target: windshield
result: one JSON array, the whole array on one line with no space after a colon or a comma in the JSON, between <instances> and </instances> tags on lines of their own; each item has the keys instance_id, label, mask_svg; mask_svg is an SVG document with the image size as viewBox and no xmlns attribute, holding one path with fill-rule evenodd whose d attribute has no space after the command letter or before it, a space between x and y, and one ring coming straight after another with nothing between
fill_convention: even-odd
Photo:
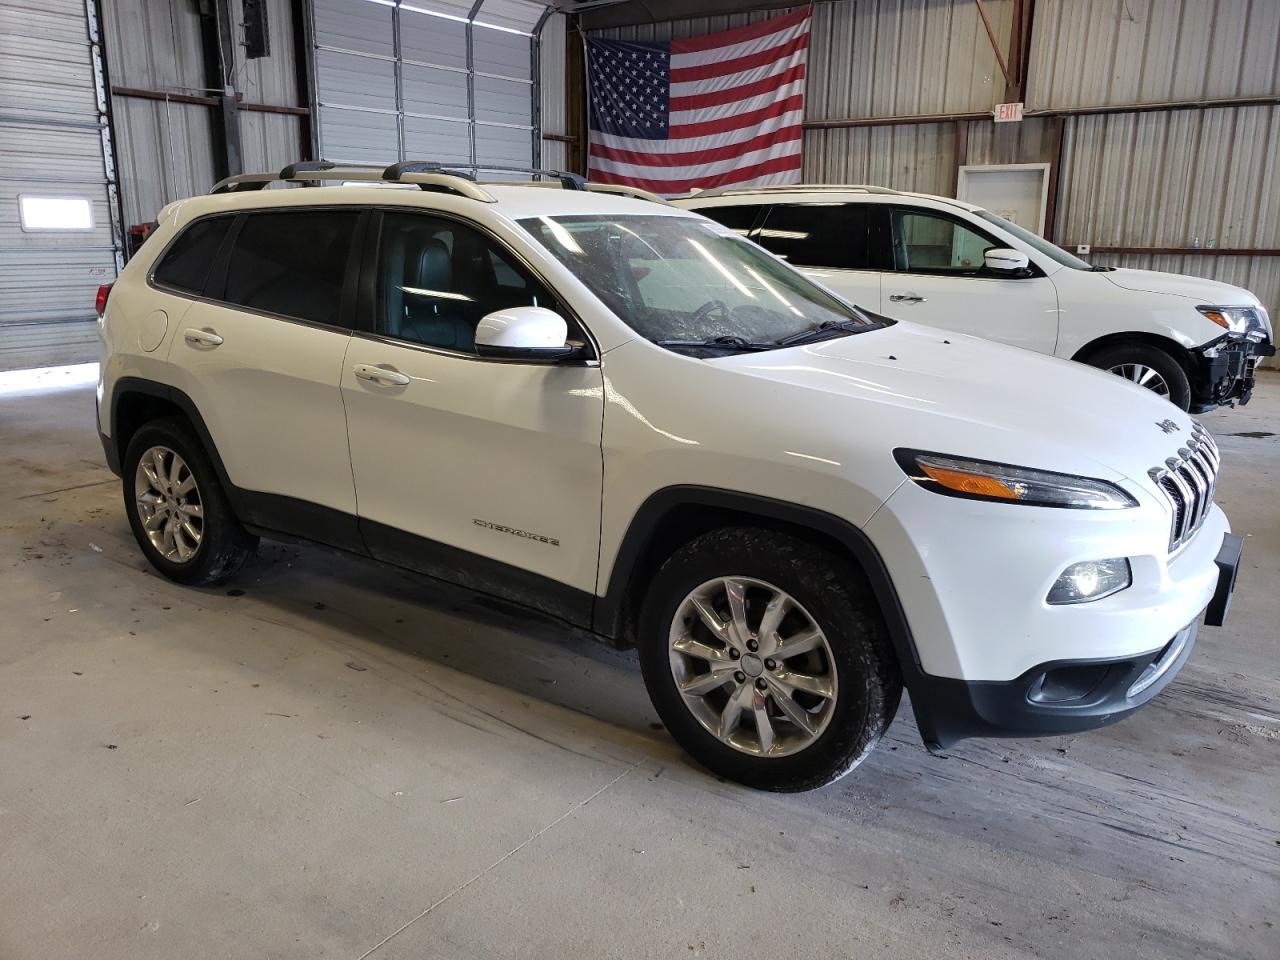
<instances>
[{"instance_id":1,"label":"windshield","mask_svg":"<svg viewBox=\"0 0 1280 960\"><path fill-rule=\"evenodd\" d=\"M999 227L1059 264L1073 269L1091 271L1096 269L1085 261L1071 254L1034 233L1012 222L985 210L980 209L973 212L980 218Z\"/></svg>"},{"instance_id":2,"label":"windshield","mask_svg":"<svg viewBox=\"0 0 1280 960\"><path fill-rule=\"evenodd\" d=\"M519 222L629 326L645 338L668 347L713 350L762 349L790 345L778 342L812 331L815 339L876 328L884 322L842 302L758 247L704 220L670 215L569 215L528 219Z\"/></svg>"}]
</instances>

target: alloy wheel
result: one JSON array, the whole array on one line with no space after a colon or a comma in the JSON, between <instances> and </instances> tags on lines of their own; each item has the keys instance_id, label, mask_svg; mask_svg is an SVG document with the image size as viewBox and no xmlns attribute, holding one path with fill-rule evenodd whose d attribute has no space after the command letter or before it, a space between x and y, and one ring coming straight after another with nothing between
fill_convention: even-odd
<instances>
[{"instance_id":1,"label":"alloy wheel","mask_svg":"<svg viewBox=\"0 0 1280 960\"><path fill-rule=\"evenodd\" d=\"M172 563L186 563L196 555L203 539L204 529L203 504L195 478L187 464L174 450L163 446L154 446L145 451L139 460L135 473L135 502L139 520L150 543L161 556Z\"/></svg>"},{"instance_id":2,"label":"alloy wheel","mask_svg":"<svg viewBox=\"0 0 1280 960\"><path fill-rule=\"evenodd\" d=\"M684 704L705 730L736 751L756 756L779 757L794 754L810 746L828 727L838 696L837 678L831 649L822 628L797 600L776 586L754 578L731 576L707 581L689 593L676 610L669 632L669 658L672 675Z\"/></svg>"},{"instance_id":3,"label":"alloy wheel","mask_svg":"<svg viewBox=\"0 0 1280 960\"><path fill-rule=\"evenodd\" d=\"M1115 365L1109 368L1110 372L1150 390L1159 396L1168 397L1170 393L1169 386L1164 377L1156 370L1142 363L1125 363Z\"/></svg>"}]
</instances>

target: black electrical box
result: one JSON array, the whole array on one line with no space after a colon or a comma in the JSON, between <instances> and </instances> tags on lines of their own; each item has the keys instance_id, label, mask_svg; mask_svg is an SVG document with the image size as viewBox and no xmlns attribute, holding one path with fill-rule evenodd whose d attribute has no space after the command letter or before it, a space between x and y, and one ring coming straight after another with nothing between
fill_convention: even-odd
<instances>
[{"instance_id":1,"label":"black electrical box","mask_svg":"<svg viewBox=\"0 0 1280 960\"><path fill-rule=\"evenodd\" d=\"M243 0L244 33L246 52L246 59L256 59L270 56L270 45L269 26L266 0Z\"/></svg>"}]
</instances>

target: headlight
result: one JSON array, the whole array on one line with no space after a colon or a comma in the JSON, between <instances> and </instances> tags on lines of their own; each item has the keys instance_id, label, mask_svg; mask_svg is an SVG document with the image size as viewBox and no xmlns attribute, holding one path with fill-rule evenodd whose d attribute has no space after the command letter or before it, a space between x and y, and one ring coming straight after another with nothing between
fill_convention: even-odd
<instances>
[{"instance_id":1,"label":"headlight","mask_svg":"<svg viewBox=\"0 0 1280 960\"><path fill-rule=\"evenodd\" d=\"M1268 334L1268 325L1264 311L1253 307L1230 307L1201 305L1196 309L1211 321L1229 331L1245 335L1258 335L1265 338Z\"/></svg>"},{"instance_id":2,"label":"headlight","mask_svg":"<svg viewBox=\"0 0 1280 960\"><path fill-rule=\"evenodd\" d=\"M1137 501L1118 486L1107 481L1067 474L912 450L898 449L894 454L900 466L915 483L940 494L969 499L1019 503L1039 506L1082 509L1119 509L1138 506Z\"/></svg>"},{"instance_id":3,"label":"headlight","mask_svg":"<svg viewBox=\"0 0 1280 960\"><path fill-rule=\"evenodd\" d=\"M1084 561L1073 564L1065 569L1053 586L1046 598L1047 603L1053 605L1076 604L1102 599L1130 586L1132 582L1130 563L1125 557L1098 561Z\"/></svg>"}]
</instances>

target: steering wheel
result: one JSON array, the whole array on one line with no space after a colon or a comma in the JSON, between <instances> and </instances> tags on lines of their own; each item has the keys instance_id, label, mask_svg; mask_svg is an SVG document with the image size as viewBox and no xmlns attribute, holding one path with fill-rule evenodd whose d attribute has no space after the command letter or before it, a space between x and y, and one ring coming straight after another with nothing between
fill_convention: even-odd
<instances>
[{"instance_id":1,"label":"steering wheel","mask_svg":"<svg viewBox=\"0 0 1280 960\"><path fill-rule=\"evenodd\" d=\"M710 316L714 313L720 313L726 320L731 320L733 316L731 310L725 302L717 299L713 299L704 303L695 310L691 317L690 322L695 323Z\"/></svg>"}]
</instances>

